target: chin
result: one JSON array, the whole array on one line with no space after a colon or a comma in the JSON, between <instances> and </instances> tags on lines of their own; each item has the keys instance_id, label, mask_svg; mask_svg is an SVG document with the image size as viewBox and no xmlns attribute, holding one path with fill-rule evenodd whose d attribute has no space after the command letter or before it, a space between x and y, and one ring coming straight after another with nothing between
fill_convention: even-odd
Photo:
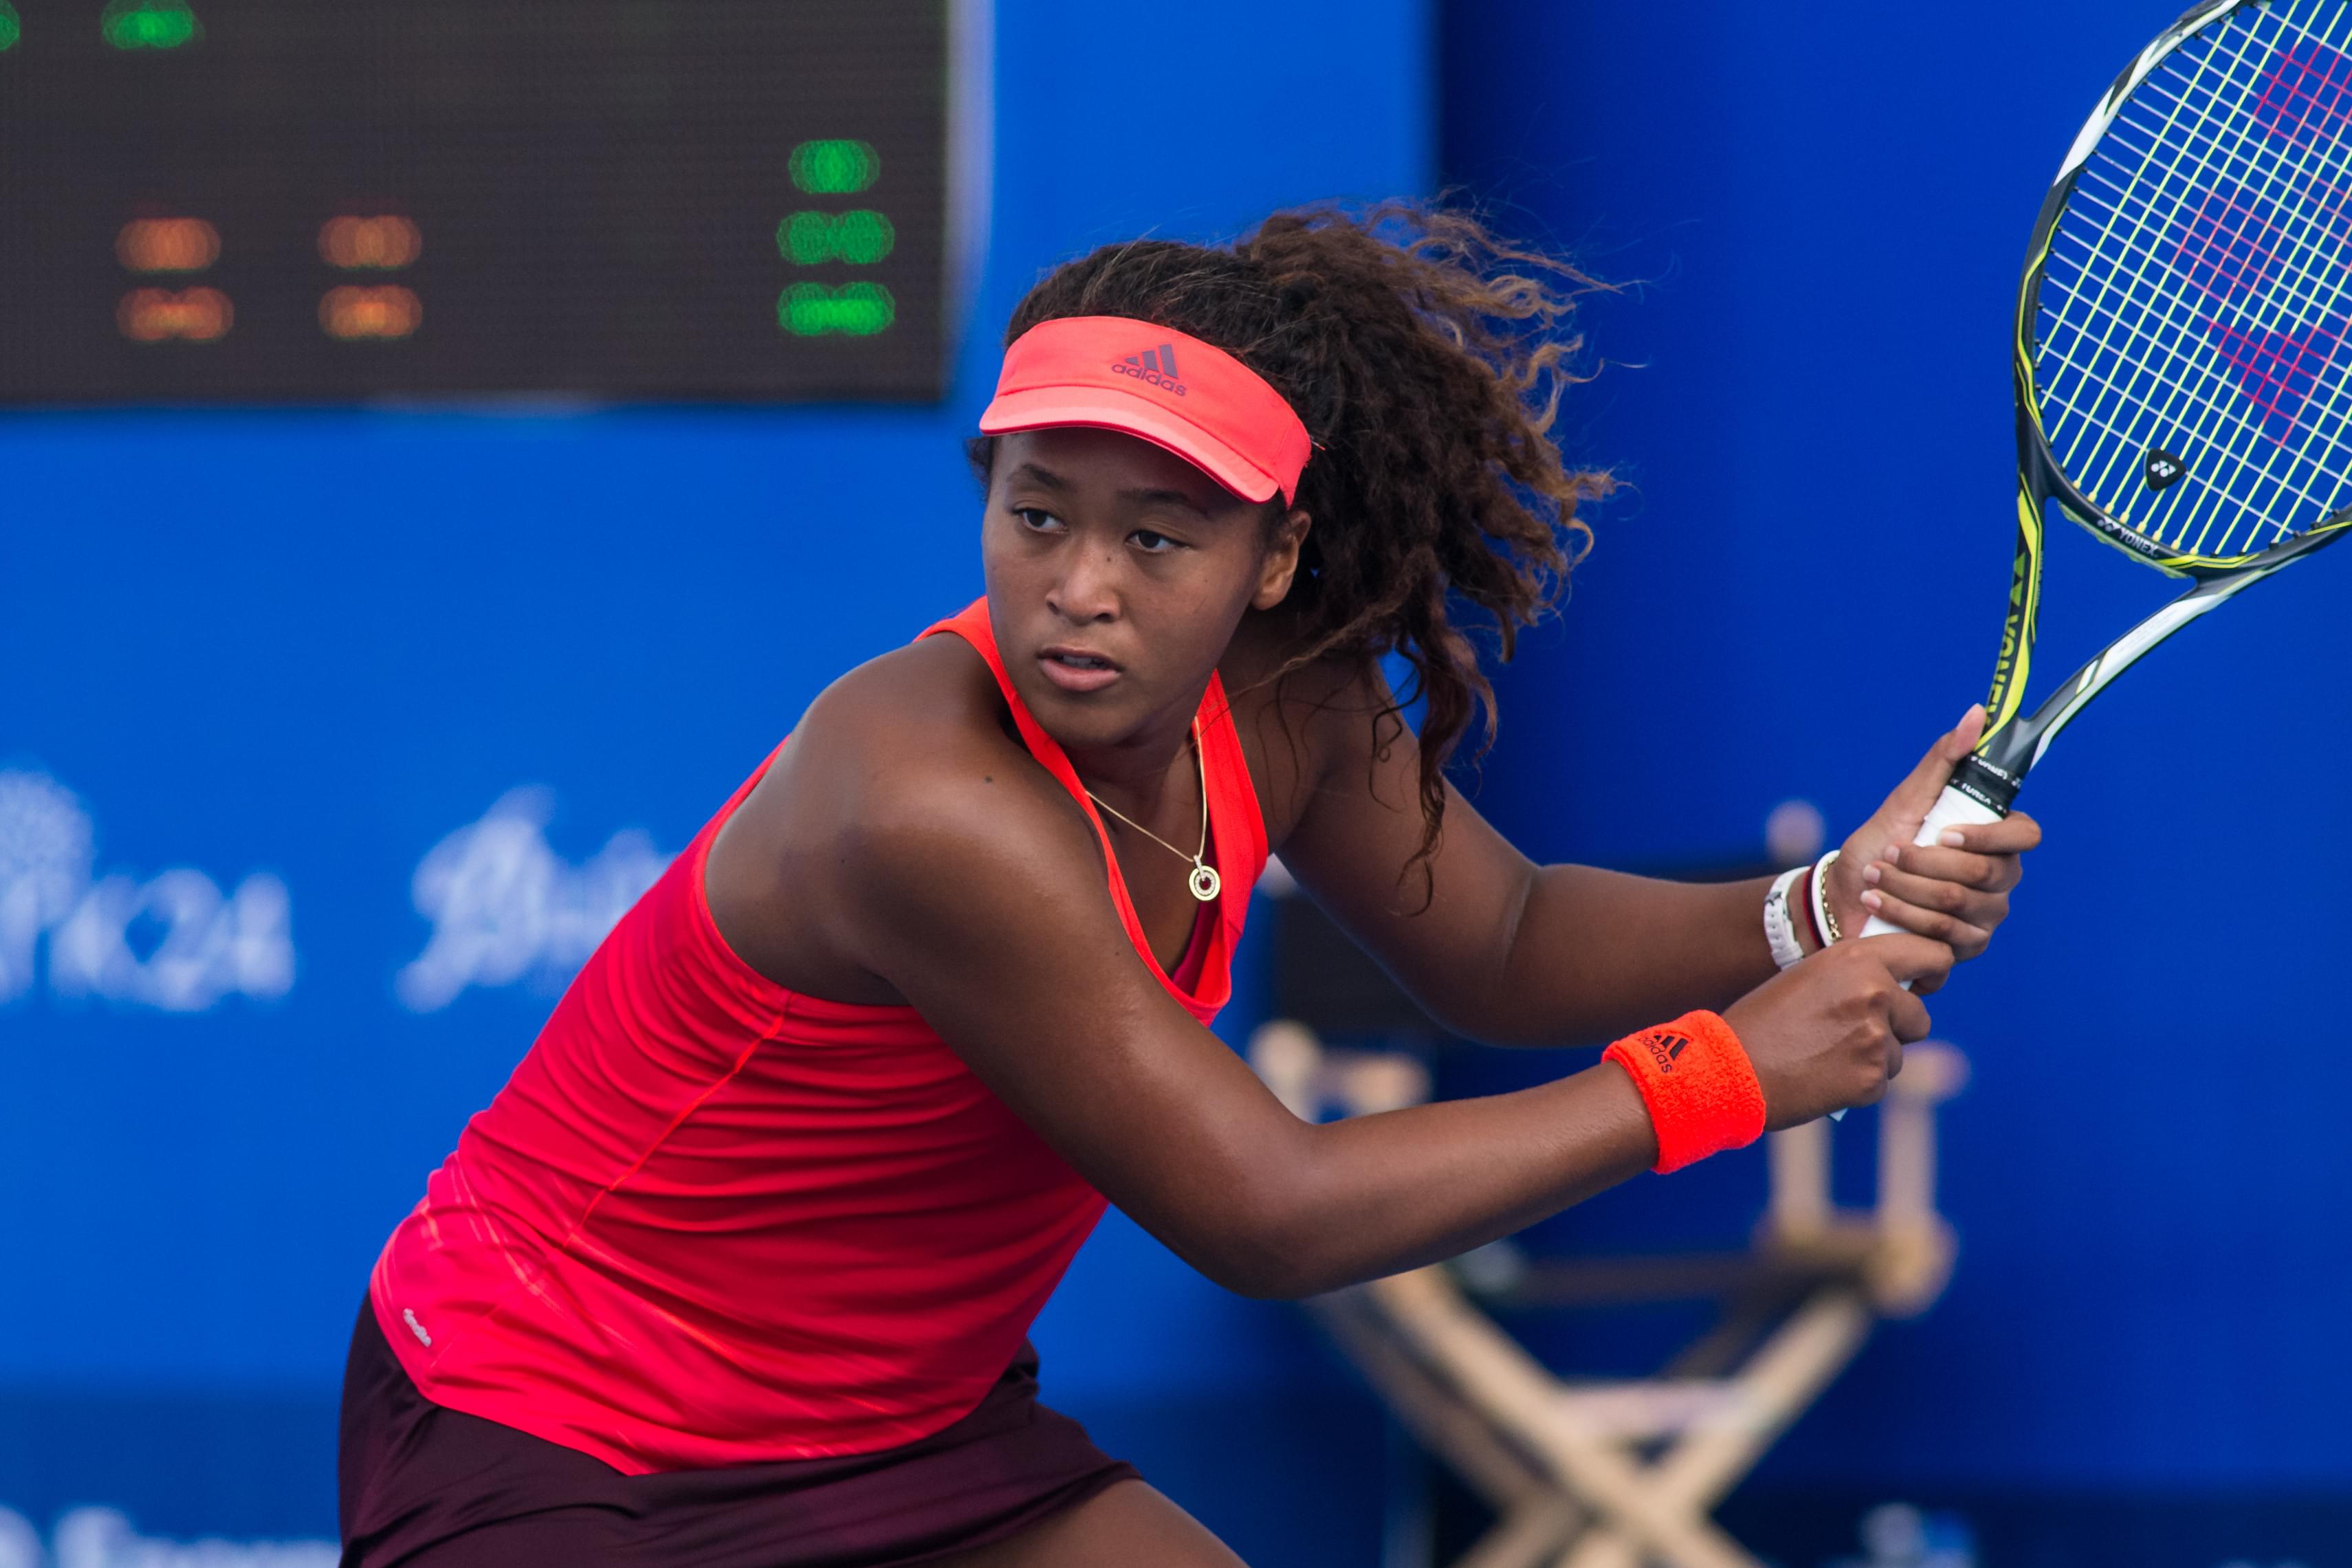
<instances>
[{"instance_id":1,"label":"chin","mask_svg":"<svg viewBox=\"0 0 2352 1568\"><path fill-rule=\"evenodd\" d=\"M1034 675L1030 680L1015 680L1016 688L1031 714L1051 737L1066 750L1114 746L1129 738L1148 718L1148 705L1137 703L1133 694L1115 689L1099 693L1076 694L1063 690Z\"/></svg>"}]
</instances>

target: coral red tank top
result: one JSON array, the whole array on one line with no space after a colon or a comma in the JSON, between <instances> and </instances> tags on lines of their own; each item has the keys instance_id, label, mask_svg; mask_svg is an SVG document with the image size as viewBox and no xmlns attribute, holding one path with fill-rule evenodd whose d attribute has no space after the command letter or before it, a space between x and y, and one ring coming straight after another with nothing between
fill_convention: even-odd
<instances>
[{"instance_id":1,"label":"coral red tank top","mask_svg":"<svg viewBox=\"0 0 2352 1568\"><path fill-rule=\"evenodd\" d=\"M1011 1359L1106 1202L975 1077L912 1008L848 1005L792 992L751 969L718 934L702 889L709 843L761 776L755 773L611 933L577 976L506 1087L471 1123L382 1253L370 1285L376 1317L409 1375L431 1400L591 1454L629 1474L878 1451L927 1436L970 1412ZM1111 896L1130 939L1179 1002L1206 1024L1230 996L1230 960L1266 849L1258 804L1220 684L1213 676L1198 714L1215 861L1227 890L1199 926L1174 978L1155 962L1106 838ZM965 637L989 664L1028 748L1104 831L1066 757L1022 705L997 653L983 601L929 629Z\"/></svg>"}]
</instances>

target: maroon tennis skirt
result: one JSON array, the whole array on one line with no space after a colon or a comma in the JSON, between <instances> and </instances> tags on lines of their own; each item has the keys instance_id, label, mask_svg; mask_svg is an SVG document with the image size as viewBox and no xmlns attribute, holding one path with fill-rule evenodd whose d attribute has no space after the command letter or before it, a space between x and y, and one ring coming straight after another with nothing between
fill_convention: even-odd
<instances>
[{"instance_id":1,"label":"maroon tennis skirt","mask_svg":"<svg viewBox=\"0 0 2352 1568\"><path fill-rule=\"evenodd\" d=\"M626 1477L593 1457L491 1421L437 1406L420 1394L383 1340L371 1307L363 1301L349 1355L341 1409L339 1475L343 1568L509 1568L520 1563L609 1564L640 1568L883 1568L924 1563L1005 1538L1138 1472L1098 1450L1077 1423L1037 1403L1037 1354L1027 1344L975 1410L941 1431L906 1446L867 1455Z\"/></svg>"}]
</instances>

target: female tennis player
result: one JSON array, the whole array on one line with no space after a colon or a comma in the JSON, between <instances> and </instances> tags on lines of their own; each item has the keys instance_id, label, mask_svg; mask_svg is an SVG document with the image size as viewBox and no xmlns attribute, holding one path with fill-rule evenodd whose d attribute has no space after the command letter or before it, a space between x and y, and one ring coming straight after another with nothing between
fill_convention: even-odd
<instances>
[{"instance_id":1,"label":"female tennis player","mask_svg":"<svg viewBox=\"0 0 2352 1568\"><path fill-rule=\"evenodd\" d=\"M1588 537L1575 509L1606 481L1568 469L1547 433L1566 374L1572 271L1492 239L1465 215L1281 214L1228 249L1149 241L1110 247L1054 271L1019 306L976 457L986 598L834 684L601 946L380 1256L347 1369L341 1464L347 1565L547 1563L857 1568L919 1563L1232 1565L1226 1547L1039 1400L1028 1326L1108 1201L1215 1281L1247 1295L1298 1297L1458 1254L1652 1167L1668 1169L1879 1095L1949 965L1985 947L2037 831L2019 814L1924 850L1908 841L1982 716L1944 737L1834 860L1775 884L1687 885L1525 860L1454 793L1440 767L1490 696L1462 615L1510 648ZM1252 887L1270 852L1439 1019L1467 1037L1505 1043L1618 1040L1597 1065L1533 1090L1317 1126L1296 1120L1211 1032ZM1380 671L1399 654L1424 702L1416 737ZM885 519L874 532L877 570L901 547ZM1641 757L1624 765L1664 772L1707 758ZM1903 932L1844 939L1878 912Z\"/></svg>"}]
</instances>

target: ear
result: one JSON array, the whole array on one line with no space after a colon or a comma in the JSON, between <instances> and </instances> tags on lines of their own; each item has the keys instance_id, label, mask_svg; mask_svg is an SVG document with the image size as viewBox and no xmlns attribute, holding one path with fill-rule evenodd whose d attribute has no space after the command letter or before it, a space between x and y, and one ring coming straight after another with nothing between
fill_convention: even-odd
<instances>
[{"instance_id":1,"label":"ear","mask_svg":"<svg viewBox=\"0 0 2352 1568\"><path fill-rule=\"evenodd\" d=\"M1274 608L1285 600L1297 572L1302 546L1311 528L1311 517L1306 510L1293 508L1276 525L1261 566L1261 579L1251 601L1252 608L1261 612Z\"/></svg>"}]
</instances>

